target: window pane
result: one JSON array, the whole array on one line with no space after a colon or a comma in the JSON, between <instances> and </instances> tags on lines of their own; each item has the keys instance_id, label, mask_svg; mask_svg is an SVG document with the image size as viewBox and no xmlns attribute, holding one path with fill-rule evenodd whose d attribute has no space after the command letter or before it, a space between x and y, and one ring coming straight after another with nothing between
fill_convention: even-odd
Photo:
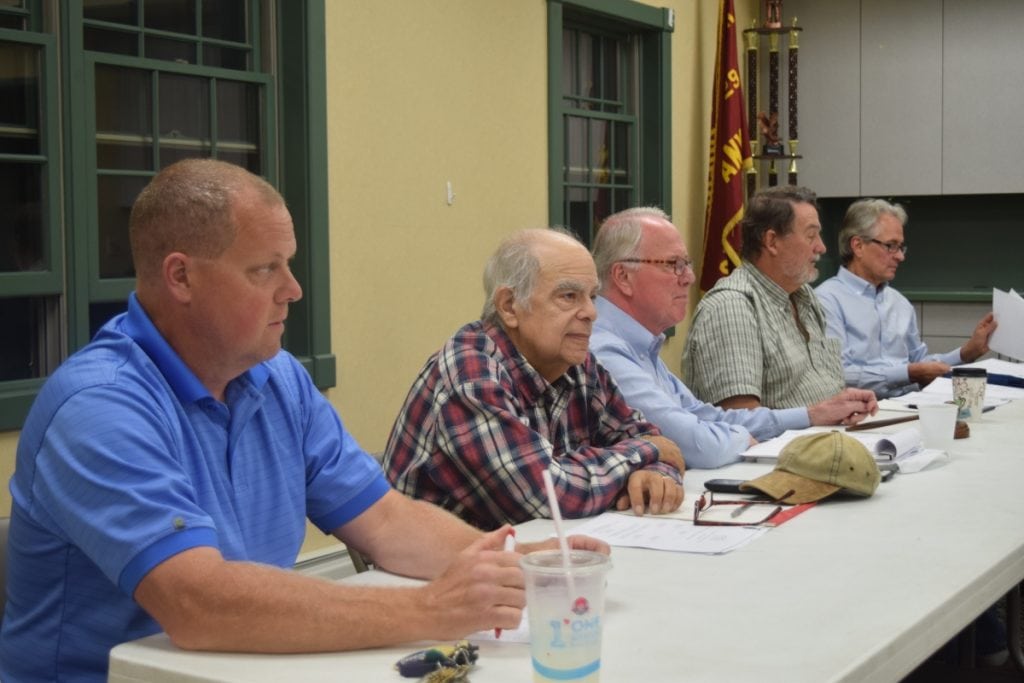
<instances>
[{"instance_id":1,"label":"window pane","mask_svg":"<svg viewBox=\"0 0 1024 683\"><path fill-rule=\"evenodd\" d=\"M249 70L249 50L245 49L235 49L212 45L205 45L203 49L203 65L225 68L240 70Z\"/></svg>"},{"instance_id":2,"label":"window pane","mask_svg":"<svg viewBox=\"0 0 1024 683\"><path fill-rule=\"evenodd\" d=\"M562 76L562 89L563 95L571 95L577 92L576 84L577 44L576 45L577 32L565 29L563 35ZM568 100L566 104L572 104Z\"/></svg>"},{"instance_id":3,"label":"window pane","mask_svg":"<svg viewBox=\"0 0 1024 683\"><path fill-rule=\"evenodd\" d=\"M90 27L84 27L84 45L86 50L125 55L137 56L139 51L139 43L137 34L114 30L110 30Z\"/></svg>"},{"instance_id":4,"label":"window pane","mask_svg":"<svg viewBox=\"0 0 1024 683\"><path fill-rule=\"evenodd\" d=\"M99 302L91 303L89 307L89 319L90 339L94 336L105 323L115 316L127 310L127 301L119 301L117 302Z\"/></svg>"},{"instance_id":5,"label":"window pane","mask_svg":"<svg viewBox=\"0 0 1024 683\"><path fill-rule=\"evenodd\" d=\"M595 188L591 190L593 202L593 211L591 221L586 227L587 233L592 235L596 227L613 212L611 201L612 192L606 188Z\"/></svg>"},{"instance_id":6,"label":"window pane","mask_svg":"<svg viewBox=\"0 0 1024 683\"><path fill-rule=\"evenodd\" d=\"M85 19L125 24L133 26L138 26L137 14L138 8L136 0L83 0L83 15Z\"/></svg>"},{"instance_id":7,"label":"window pane","mask_svg":"<svg viewBox=\"0 0 1024 683\"><path fill-rule=\"evenodd\" d=\"M27 162L0 162L0 215L6 218L0 222L0 272L9 272L45 269L43 203L43 164ZM11 326L5 320L4 325L6 329L19 329Z\"/></svg>"},{"instance_id":8,"label":"window pane","mask_svg":"<svg viewBox=\"0 0 1024 683\"><path fill-rule=\"evenodd\" d=\"M589 231L588 227L591 221L591 204L589 200L589 192L582 189L575 189L571 194L567 202L567 222L570 228L577 233L584 242L589 245Z\"/></svg>"},{"instance_id":9,"label":"window pane","mask_svg":"<svg viewBox=\"0 0 1024 683\"><path fill-rule=\"evenodd\" d=\"M579 83L581 95L588 98L600 98L601 73L600 69L601 63L600 49L601 45L600 38L586 33L580 33L580 74L581 82Z\"/></svg>"},{"instance_id":10,"label":"window pane","mask_svg":"<svg viewBox=\"0 0 1024 683\"><path fill-rule=\"evenodd\" d=\"M179 159L189 157L211 157L209 83L207 79L173 74L161 74L159 84L160 165L165 166Z\"/></svg>"},{"instance_id":11,"label":"window pane","mask_svg":"<svg viewBox=\"0 0 1024 683\"><path fill-rule=\"evenodd\" d=\"M260 85L220 80L217 82L218 124L218 158L240 165L257 174L262 172L260 150L261 123L260 110Z\"/></svg>"},{"instance_id":12,"label":"window pane","mask_svg":"<svg viewBox=\"0 0 1024 683\"><path fill-rule=\"evenodd\" d=\"M607 33L607 25L600 28L578 25L562 30L562 105L565 110L587 116L565 116L564 143L564 177L562 187L565 199L565 221L584 238L610 213L630 206L637 194L638 158L637 138L638 124L635 115L639 94L637 76L639 43L636 35Z\"/></svg>"},{"instance_id":13,"label":"window pane","mask_svg":"<svg viewBox=\"0 0 1024 683\"><path fill-rule=\"evenodd\" d=\"M603 60L602 69L603 80L602 97L607 100L619 101L619 62L618 58L619 42L612 38L603 38L602 56ZM605 106L605 111L618 111L620 107L610 104Z\"/></svg>"},{"instance_id":14,"label":"window pane","mask_svg":"<svg viewBox=\"0 0 1024 683\"><path fill-rule=\"evenodd\" d=\"M118 169L152 170L154 166L152 148L152 99L149 73L141 70L102 65L96 65L96 99L97 161L99 168Z\"/></svg>"},{"instance_id":15,"label":"window pane","mask_svg":"<svg viewBox=\"0 0 1024 683\"><path fill-rule=\"evenodd\" d=\"M609 122L595 119L590 121L590 149L589 156L591 167L591 182L605 184L611 181L609 158L610 154L610 127Z\"/></svg>"},{"instance_id":16,"label":"window pane","mask_svg":"<svg viewBox=\"0 0 1024 683\"><path fill-rule=\"evenodd\" d=\"M16 15L0 14L0 28L18 30L25 30L25 20L23 17Z\"/></svg>"},{"instance_id":17,"label":"window pane","mask_svg":"<svg viewBox=\"0 0 1024 683\"><path fill-rule=\"evenodd\" d=\"M612 166L614 170L613 183L620 185L631 183L629 170L631 157L630 133L632 126L625 122L616 122L614 126L614 153L612 161Z\"/></svg>"},{"instance_id":18,"label":"window pane","mask_svg":"<svg viewBox=\"0 0 1024 683\"><path fill-rule=\"evenodd\" d=\"M568 183L581 183L587 181L586 156L586 118L568 116L566 120L565 138L567 165L565 178Z\"/></svg>"},{"instance_id":19,"label":"window pane","mask_svg":"<svg viewBox=\"0 0 1024 683\"><path fill-rule=\"evenodd\" d=\"M146 28L192 35L197 35L195 8L195 0L145 0L144 24Z\"/></svg>"},{"instance_id":20,"label":"window pane","mask_svg":"<svg viewBox=\"0 0 1024 683\"><path fill-rule=\"evenodd\" d=\"M611 211L612 213L624 210L633 207L635 204L633 200L633 193L631 189L617 189L613 191L613 196L614 202Z\"/></svg>"},{"instance_id":21,"label":"window pane","mask_svg":"<svg viewBox=\"0 0 1024 683\"><path fill-rule=\"evenodd\" d=\"M15 153L38 154L40 149L39 69L39 48L0 42L0 66L3 72L0 78L0 153Z\"/></svg>"},{"instance_id":22,"label":"window pane","mask_svg":"<svg viewBox=\"0 0 1024 683\"><path fill-rule=\"evenodd\" d=\"M145 39L145 56L149 58L192 64L196 64L196 47L195 43L155 37L147 35Z\"/></svg>"},{"instance_id":23,"label":"window pane","mask_svg":"<svg viewBox=\"0 0 1024 683\"><path fill-rule=\"evenodd\" d=\"M55 365L59 351L56 342L56 335L48 332L56 328L54 318L57 308L57 297L15 297L0 299L0 317L8 330L19 330L18 334L0 334L0 381L37 378L47 375Z\"/></svg>"},{"instance_id":24,"label":"window pane","mask_svg":"<svg viewBox=\"0 0 1024 683\"><path fill-rule=\"evenodd\" d=\"M212 148L209 144L199 147L192 144L162 144L160 154L161 168L181 160L189 158L208 158L212 157ZM223 154L220 158L224 158Z\"/></svg>"},{"instance_id":25,"label":"window pane","mask_svg":"<svg viewBox=\"0 0 1024 683\"><path fill-rule=\"evenodd\" d=\"M217 84L218 136L220 142L228 141L245 143L255 146L259 140L259 87L255 84L219 80Z\"/></svg>"},{"instance_id":26,"label":"window pane","mask_svg":"<svg viewBox=\"0 0 1024 683\"><path fill-rule=\"evenodd\" d=\"M134 266L131 258L128 227L131 207L136 197L148 181L148 177L101 176L97 178L99 242L99 269L101 278L134 277Z\"/></svg>"},{"instance_id":27,"label":"window pane","mask_svg":"<svg viewBox=\"0 0 1024 683\"><path fill-rule=\"evenodd\" d=\"M248 24L246 9L246 2L242 0L203 0L202 9L202 34L206 37L243 43L248 42L247 30Z\"/></svg>"},{"instance_id":28,"label":"window pane","mask_svg":"<svg viewBox=\"0 0 1024 683\"><path fill-rule=\"evenodd\" d=\"M222 146L218 151L217 158L219 159L245 168L254 174L261 175L263 172L259 151L242 151L234 149L225 150Z\"/></svg>"}]
</instances>

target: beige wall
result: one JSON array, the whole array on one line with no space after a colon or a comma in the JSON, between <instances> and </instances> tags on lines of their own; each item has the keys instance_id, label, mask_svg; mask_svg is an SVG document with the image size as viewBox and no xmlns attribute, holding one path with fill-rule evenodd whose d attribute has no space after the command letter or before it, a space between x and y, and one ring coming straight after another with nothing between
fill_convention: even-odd
<instances>
[{"instance_id":1,"label":"beige wall","mask_svg":"<svg viewBox=\"0 0 1024 683\"><path fill-rule=\"evenodd\" d=\"M339 386L328 394L353 432L369 450L382 450L393 420L419 367L450 333L479 314L482 302L481 273L484 261L503 235L520 228L547 224L547 64L545 0L448 0L442 3L400 2L390 3L328 2L328 98L331 217L333 343L339 366ZM701 249L710 111L710 75L714 65L717 0L673 0L662 4L675 9L676 27L672 40L672 185L674 216L695 256ZM665 349L670 367L678 368L681 348L677 340ZM456 196L452 207L445 204L445 182L451 179ZM752 1L738 3L748 9L757 5Z\"/></svg>"},{"instance_id":2,"label":"beige wall","mask_svg":"<svg viewBox=\"0 0 1024 683\"><path fill-rule=\"evenodd\" d=\"M469 0L370 2L363 0L332 0L326 3L332 329L332 346L338 360L338 386L327 394L357 439L370 451L383 449L392 422L420 365L456 328L478 316L482 302L481 272L484 261L503 235L520 228L547 225L547 61L545 0ZM672 213L695 257L701 250L717 0L667 0L659 5L674 9L676 26L672 39ZM12 468L16 433L0 435L0 476L6 481ZM737 0L740 26L748 25L757 0ZM679 368L680 336L666 346L665 357L671 369ZM0 511L10 508L6 486L0 494ZM448 207L445 189L451 180L456 200ZM308 547L323 543L317 534Z\"/></svg>"}]
</instances>

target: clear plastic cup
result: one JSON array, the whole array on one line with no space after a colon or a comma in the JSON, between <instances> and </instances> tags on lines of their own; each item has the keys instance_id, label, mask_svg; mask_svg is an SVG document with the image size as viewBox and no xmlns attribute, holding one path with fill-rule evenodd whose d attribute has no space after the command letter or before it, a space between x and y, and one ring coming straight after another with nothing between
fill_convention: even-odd
<instances>
[{"instance_id":1,"label":"clear plastic cup","mask_svg":"<svg viewBox=\"0 0 1024 683\"><path fill-rule=\"evenodd\" d=\"M596 682L600 680L601 646L604 612L604 596L607 572L611 566L610 557L601 553L574 550L570 552L573 591L572 595L560 550L532 552L520 559L524 571L530 632L531 654L535 682L563 681Z\"/></svg>"}]
</instances>

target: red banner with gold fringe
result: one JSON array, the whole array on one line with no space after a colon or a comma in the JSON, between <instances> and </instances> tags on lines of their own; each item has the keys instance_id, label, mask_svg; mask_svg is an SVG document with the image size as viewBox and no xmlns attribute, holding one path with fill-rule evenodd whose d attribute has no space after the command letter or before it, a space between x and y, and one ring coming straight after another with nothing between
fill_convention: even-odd
<instances>
[{"instance_id":1,"label":"red banner with gold fringe","mask_svg":"<svg viewBox=\"0 0 1024 683\"><path fill-rule=\"evenodd\" d=\"M739 226L744 206L744 172L752 166L749 138L745 122L744 103L739 72L734 7L734 0L720 0L718 42L715 68L710 141L710 157L704 239L704 250L700 284L702 292L710 289L718 279L732 271L740 262L739 252L741 241Z\"/></svg>"}]
</instances>

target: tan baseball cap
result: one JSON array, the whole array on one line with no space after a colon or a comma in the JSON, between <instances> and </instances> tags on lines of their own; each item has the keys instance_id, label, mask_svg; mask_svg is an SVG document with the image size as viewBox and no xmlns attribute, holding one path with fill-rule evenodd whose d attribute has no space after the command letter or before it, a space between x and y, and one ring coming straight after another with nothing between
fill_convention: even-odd
<instances>
[{"instance_id":1,"label":"tan baseball cap","mask_svg":"<svg viewBox=\"0 0 1024 683\"><path fill-rule=\"evenodd\" d=\"M866 497L873 494L880 482L880 472L873 456L861 442L838 431L832 431L805 435L792 440L781 452L774 470L768 474L739 485L741 490L757 490L786 503L797 504L817 501L840 491Z\"/></svg>"}]
</instances>

